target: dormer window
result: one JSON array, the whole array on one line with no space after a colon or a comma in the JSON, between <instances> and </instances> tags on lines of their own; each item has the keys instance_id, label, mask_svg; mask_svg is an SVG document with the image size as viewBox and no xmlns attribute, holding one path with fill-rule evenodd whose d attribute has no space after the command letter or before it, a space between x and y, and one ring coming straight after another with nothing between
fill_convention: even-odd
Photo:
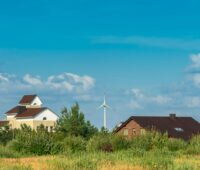
<instances>
[{"instance_id":1,"label":"dormer window","mask_svg":"<svg viewBox=\"0 0 200 170\"><path fill-rule=\"evenodd\" d=\"M185 131L181 128L173 128L178 132L183 132Z\"/></svg>"},{"instance_id":2,"label":"dormer window","mask_svg":"<svg viewBox=\"0 0 200 170\"><path fill-rule=\"evenodd\" d=\"M43 120L47 120L47 118L45 117L43 117Z\"/></svg>"}]
</instances>

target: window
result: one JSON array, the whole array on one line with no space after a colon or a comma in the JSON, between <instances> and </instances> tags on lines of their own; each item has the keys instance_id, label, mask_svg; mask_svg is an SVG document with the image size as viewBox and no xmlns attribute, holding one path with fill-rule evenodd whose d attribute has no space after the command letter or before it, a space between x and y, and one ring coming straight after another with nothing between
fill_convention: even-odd
<instances>
[{"instance_id":1,"label":"window","mask_svg":"<svg viewBox=\"0 0 200 170\"><path fill-rule=\"evenodd\" d=\"M50 126L50 132L53 132L53 126Z\"/></svg>"},{"instance_id":2,"label":"window","mask_svg":"<svg viewBox=\"0 0 200 170\"><path fill-rule=\"evenodd\" d=\"M145 129L141 129L140 131L141 135L144 135L146 133Z\"/></svg>"},{"instance_id":3,"label":"window","mask_svg":"<svg viewBox=\"0 0 200 170\"><path fill-rule=\"evenodd\" d=\"M46 126L46 130L48 131L48 126Z\"/></svg>"},{"instance_id":4,"label":"window","mask_svg":"<svg viewBox=\"0 0 200 170\"><path fill-rule=\"evenodd\" d=\"M124 129L124 136L128 136L128 129Z\"/></svg>"},{"instance_id":5,"label":"window","mask_svg":"<svg viewBox=\"0 0 200 170\"><path fill-rule=\"evenodd\" d=\"M132 129L132 134L135 135L137 134L135 133L137 133L135 128Z\"/></svg>"},{"instance_id":6,"label":"window","mask_svg":"<svg viewBox=\"0 0 200 170\"><path fill-rule=\"evenodd\" d=\"M43 120L47 120L47 118L45 117L43 117Z\"/></svg>"},{"instance_id":7,"label":"window","mask_svg":"<svg viewBox=\"0 0 200 170\"><path fill-rule=\"evenodd\" d=\"M182 132L185 131L181 128L173 128L178 132Z\"/></svg>"}]
</instances>

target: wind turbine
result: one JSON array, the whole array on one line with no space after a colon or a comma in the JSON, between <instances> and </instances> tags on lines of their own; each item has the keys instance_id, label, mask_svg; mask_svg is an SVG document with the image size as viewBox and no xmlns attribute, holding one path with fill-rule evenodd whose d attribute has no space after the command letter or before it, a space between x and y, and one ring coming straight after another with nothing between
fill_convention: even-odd
<instances>
[{"instance_id":1,"label":"wind turbine","mask_svg":"<svg viewBox=\"0 0 200 170\"><path fill-rule=\"evenodd\" d=\"M111 107L107 105L106 101L106 97L104 94L104 99L103 103L99 108L99 109L103 108L104 110L104 127L106 130L107 127L107 123L106 125L107 121L106 123L106 117L107 109L110 108L111 108Z\"/></svg>"}]
</instances>

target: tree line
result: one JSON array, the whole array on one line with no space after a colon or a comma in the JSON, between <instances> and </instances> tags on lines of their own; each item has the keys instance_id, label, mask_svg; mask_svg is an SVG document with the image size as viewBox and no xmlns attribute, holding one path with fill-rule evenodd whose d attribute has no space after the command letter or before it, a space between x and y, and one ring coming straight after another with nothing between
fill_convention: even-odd
<instances>
[{"instance_id":1,"label":"tree line","mask_svg":"<svg viewBox=\"0 0 200 170\"><path fill-rule=\"evenodd\" d=\"M172 152L181 151L193 154L200 154L200 136L194 136L190 141L186 142L180 139L169 139L167 134L162 134L158 132L154 131L148 132L143 135L137 136L132 139L128 139L110 132L105 129L98 130L95 126L85 119L84 113L80 111L79 103L75 103L70 109L64 108L62 109L60 118L57 122L54 132L48 132L46 128L42 125L35 131L25 124L21 125L21 129L17 129L11 130L8 125L0 129L0 151L3 155L3 149L1 152L1 148L7 148L6 154L12 151L22 154L29 155L38 155L61 154L65 153L88 152L94 152L98 151L105 152L113 152L123 150L130 150L137 154L141 154L148 151L157 149L160 150L168 150Z\"/></svg>"}]
</instances>

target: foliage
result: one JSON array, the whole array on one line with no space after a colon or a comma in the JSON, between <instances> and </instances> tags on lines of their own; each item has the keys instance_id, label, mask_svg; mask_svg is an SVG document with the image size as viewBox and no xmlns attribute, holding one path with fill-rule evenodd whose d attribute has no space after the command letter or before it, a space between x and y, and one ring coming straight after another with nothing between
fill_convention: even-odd
<instances>
[{"instance_id":1,"label":"foliage","mask_svg":"<svg viewBox=\"0 0 200 170\"><path fill-rule=\"evenodd\" d=\"M0 127L0 144L6 145L7 143L13 139L13 137L14 131L11 130L9 126L10 125L6 125L2 127Z\"/></svg>"},{"instance_id":2,"label":"foliage","mask_svg":"<svg viewBox=\"0 0 200 170\"><path fill-rule=\"evenodd\" d=\"M69 153L73 152L72 153L85 151L86 149L86 142L83 138L79 136L78 137L72 136L68 136L70 137L66 137L63 142L64 153L65 152L71 152Z\"/></svg>"},{"instance_id":3,"label":"foliage","mask_svg":"<svg viewBox=\"0 0 200 170\"><path fill-rule=\"evenodd\" d=\"M122 136L113 135L112 138L112 142L113 150L116 151L125 150L129 149L131 145L131 141L127 139Z\"/></svg>"},{"instance_id":4,"label":"foliage","mask_svg":"<svg viewBox=\"0 0 200 170\"><path fill-rule=\"evenodd\" d=\"M92 151L93 152L98 151L111 152L113 151L112 140L112 136L109 134L100 134L95 136L94 136L88 141L87 148L88 151Z\"/></svg>"},{"instance_id":5,"label":"foliage","mask_svg":"<svg viewBox=\"0 0 200 170\"><path fill-rule=\"evenodd\" d=\"M190 141L187 149L186 150L187 153L192 154L200 154L200 135L196 135L198 136L194 136Z\"/></svg>"},{"instance_id":6,"label":"foliage","mask_svg":"<svg viewBox=\"0 0 200 170\"><path fill-rule=\"evenodd\" d=\"M141 135L139 135L135 137L131 140L131 146L133 149L138 148L142 149L143 150L147 151L157 148L162 149L166 144L168 140L167 134L162 134L158 132L154 131L150 131L149 133L148 130L145 134Z\"/></svg>"},{"instance_id":7,"label":"foliage","mask_svg":"<svg viewBox=\"0 0 200 170\"><path fill-rule=\"evenodd\" d=\"M0 145L0 158L15 158L19 157L19 153L15 152L4 146Z\"/></svg>"},{"instance_id":8,"label":"foliage","mask_svg":"<svg viewBox=\"0 0 200 170\"><path fill-rule=\"evenodd\" d=\"M88 141L87 148L88 151L96 151L111 152L115 151L124 150L128 149L130 146L130 141L125 138L121 136L118 136L113 134L105 133L103 132L93 137Z\"/></svg>"},{"instance_id":9,"label":"foliage","mask_svg":"<svg viewBox=\"0 0 200 170\"><path fill-rule=\"evenodd\" d=\"M185 149L187 147L187 143L184 141L180 139L169 139L166 146L167 146L167 148L171 151L177 151Z\"/></svg>"},{"instance_id":10,"label":"foliage","mask_svg":"<svg viewBox=\"0 0 200 170\"><path fill-rule=\"evenodd\" d=\"M51 136L41 124L41 126L38 130L37 132L33 130L28 126L26 125L22 125L21 129L17 134L15 140L14 140L9 143L9 147L14 150L19 152L26 153L35 154L37 155L50 154L53 146L53 140Z\"/></svg>"},{"instance_id":11,"label":"foliage","mask_svg":"<svg viewBox=\"0 0 200 170\"><path fill-rule=\"evenodd\" d=\"M99 131L94 126L93 127L89 121L86 121L84 115L80 110L78 103L77 102L74 106L73 105L69 111L68 112L67 108L64 108L61 113L63 114L61 116L57 123L56 129L56 133L57 132L63 133L66 136L81 136L87 139L88 139Z\"/></svg>"}]
</instances>

